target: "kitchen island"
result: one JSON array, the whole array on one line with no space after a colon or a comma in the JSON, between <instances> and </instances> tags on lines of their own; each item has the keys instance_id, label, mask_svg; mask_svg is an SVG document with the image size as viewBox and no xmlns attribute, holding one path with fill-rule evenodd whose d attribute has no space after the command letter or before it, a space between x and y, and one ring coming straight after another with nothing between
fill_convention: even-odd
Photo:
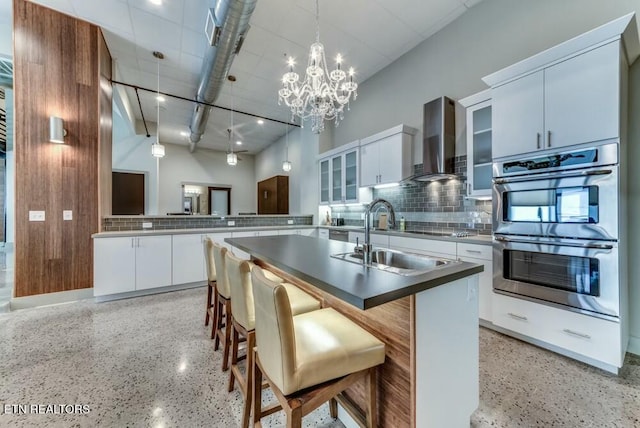
<instances>
[{"instance_id":1,"label":"kitchen island","mask_svg":"<svg viewBox=\"0 0 640 428\"><path fill-rule=\"evenodd\" d=\"M480 265L464 262L449 263L420 274L405 276L329 257L334 254L348 253L353 250L353 244L298 236L273 236L254 238L225 238L228 244L249 254L256 263L275 272L320 299L325 307L333 307L376 336L386 344L386 360L378 371L378 419L383 427L469 427L469 417L477 407L479 398L478 379L478 274L484 268ZM352 407L360 407L364 397L362 384L347 390L339 417L348 426L353 422L348 414Z\"/></svg>"}]
</instances>

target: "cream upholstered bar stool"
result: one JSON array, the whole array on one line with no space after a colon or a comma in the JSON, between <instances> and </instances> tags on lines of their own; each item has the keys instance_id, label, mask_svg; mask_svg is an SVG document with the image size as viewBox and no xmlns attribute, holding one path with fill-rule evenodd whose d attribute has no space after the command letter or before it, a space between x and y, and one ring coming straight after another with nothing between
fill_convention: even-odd
<instances>
[{"instance_id":1,"label":"cream upholstered bar stool","mask_svg":"<svg viewBox=\"0 0 640 428\"><path fill-rule=\"evenodd\" d=\"M218 351L221 342L223 347L223 352L222 371L228 370L229 358L231 346L231 326L230 322L231 316L230 292L229 287L225 261L229 249L212 241L214 264L217 278L215 291L214 306L214 313L212 331L212 338L214 338L214 350Z\"/></svg>"},{"instance_id":2,"label":"cream upholstered bar stool","mask_svg":"<svg viewBox=\"0 0 640 428\"><path fill-rule=\"evenodd\" d=\"M261 426L260 418L283 409L287 415L287 427L300 428L302 417L329 400L331 417L337 417L337 396L356 381L365 377L366 413L355 418L360 426L372 428L377 426L376 368L385 361L385 344L332 308L327 308L294 316L290 308L288 290L280 284L269 280L260 268L253 268L252 281L255 301L256 345L252 359L254 366L253 395L253 419L256 427ZM262 409L262 387L263 375L280 404Z\"/></svg>"},{"instance_id":3,"label":"cream upholstered bar stool","mask_svg":"<svg viewBox=\"0 0 640 428\"><path fill-rule=\"evenodd\" d=\"M214 339L215 329L215 310L217 293L215 292L216 284L216 273L213 252L213 240L207 236L204 241L204 255L206 264L207 278L207 295L206 306L205 325L207 327L211 318L212 325L211 338Z\"/></svg>"},{"instance_id":4,"label":"cream upholstered bar stool","mask_svg":"<svg viewBox=\"0 0 640 428\"><path fill-rule=\"evenodd\" d=\"M242 428L248 427L251 408L253 363L252 359L255 342L255 310L251 277L251 270L259 268L250 261L241 259L228 252L225 260L231 296L231 322L233 330L232 337L231 366L228 390L233 391L236 379L244 398L244 404L242 420ZM291 284L285 284L281 278L266 270L262 270L262 275L268 277L271 282L282 284L286 289L291 290L290 311L297 314L320 309L321 305L319 301ZM246 365L245 374L243 375L238 364L238 344L241 336L246 338Z\"/></svg>"}]
</instances>

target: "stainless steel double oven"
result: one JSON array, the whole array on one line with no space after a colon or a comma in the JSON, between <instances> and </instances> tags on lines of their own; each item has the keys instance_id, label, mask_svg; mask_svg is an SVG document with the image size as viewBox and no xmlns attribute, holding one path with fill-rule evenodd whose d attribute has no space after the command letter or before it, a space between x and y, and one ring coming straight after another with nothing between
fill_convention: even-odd
<instances>
[{"instance_id":1,"label":"stainless steel double oven","mask_svg":"<svg viewBox=\"0 0 640 428\"><path fill-rule=\"evenodd\" d=\"M605 318L619 318L619 259L618 255L619 211L619 158L618 143L614 142L588 148L574 149L552 154L536 155L523 159L493 163L493 176L494 288L496 292L562 306L568 309Z\"/></svg>"}]
</instances>

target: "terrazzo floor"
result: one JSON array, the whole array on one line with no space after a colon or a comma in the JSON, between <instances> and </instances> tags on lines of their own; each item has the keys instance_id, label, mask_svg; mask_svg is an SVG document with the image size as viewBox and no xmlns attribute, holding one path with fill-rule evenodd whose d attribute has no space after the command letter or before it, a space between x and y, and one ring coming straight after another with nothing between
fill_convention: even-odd
<instances>
[{"instance_id":1,"label":"terrazzo floor","mask_svg":"<svg viewBox=\"0 0 640 428\"><path fill-rule=\"evenodd\" d=\"M213 345L203 324L204 289L200 288L151 296L98 304L87 301L0 314L0 427L239 427L242 400L238 391L226 393L227 375L220 372L221 352L213 352ZM480 329L480 406L471 419L471 427L640 427L640 358L628 356L622 375L617 377L486 329ZM75 404L89 406L85 414L15 414L14 404ZM304 425L316 427L343 427L340 422L331 420L326 405L304 419ZM263 426L284 426L283 414L275 414Z\"/></svg>"}]
</instances>

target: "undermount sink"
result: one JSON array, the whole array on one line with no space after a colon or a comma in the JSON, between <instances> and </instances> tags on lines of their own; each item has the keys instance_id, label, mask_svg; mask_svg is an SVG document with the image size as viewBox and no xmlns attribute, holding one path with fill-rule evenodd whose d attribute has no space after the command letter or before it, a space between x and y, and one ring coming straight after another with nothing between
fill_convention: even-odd
<instances>
[{"instance_id":1,"label":"undermount sink","mask_svg":"<svg viewBox=\"0 0 640 428\"><path fill-rule=\"evenodd\" d=\"M371 252L371 262L368 266L378 269L394 273L405 276L419 275L449 264L460 263L454 260L445 259L424 255L402 252L394 250L388 250L376 249ZM334 254L330 257L358 264L363 264L363 254L360 252L344 253Z\"/></svg>"}]
</instances>

